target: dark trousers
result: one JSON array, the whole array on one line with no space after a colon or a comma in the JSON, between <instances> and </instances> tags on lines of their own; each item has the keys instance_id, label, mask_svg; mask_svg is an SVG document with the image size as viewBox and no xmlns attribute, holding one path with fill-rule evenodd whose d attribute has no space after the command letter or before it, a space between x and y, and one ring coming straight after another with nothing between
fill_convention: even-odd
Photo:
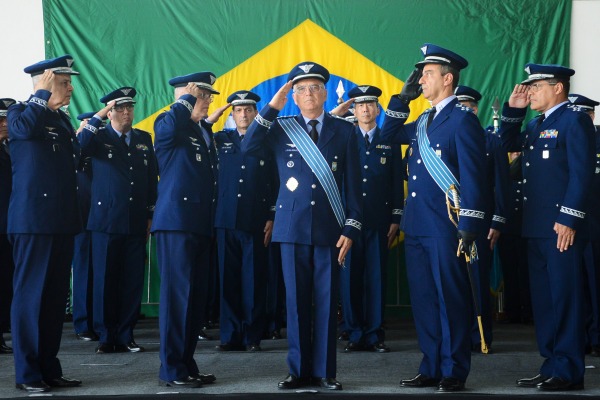
<instances>
[{"instance_id":1,"label":"dark trousers","mask_svg":"<svg viewBox=\"0 0 600 400\"><path fill-rule=\"evenodd\" d=\"M517 322L530 320L532 314L531 307L531 296L529 286L529 275L527 249L527 239L523 238L519 235L515 235L508 233L502 233L497 244L502 267L504 283L504 310L510 319Z\"/></svg>"},{"instance_id":2,"label":"dark trousers","mask_svg":"<svg viewBox=\"0 0 600 400\"><path fill-rule=\"evenodd\" d=\"M13 250L6 234L0 234L0 335L10 331L10 312L13 293L13 275L14 273Z\"/></svg>"},{"instance_id":3,"label":"dark trousers","mask_svg":"<svg viewBox=\"0 0 600 400\"><path fill-rule=\"evenodd\" d=\"M92 237L91 232L85 231L75 236L74 244L73 271L72 298L73 296L73 322L75 333L79 334L85 332L93 332L93 278L92 255L92 246L91 248Z\"/></svg>"},{"instance_id":4,"label":"dark trousers","mask_svg":"<svg viewBox=\"0 0 600 400\"><path fill-rule=\"evenodd\" d=\"M266 284L266 324L265 329L269 334L275 331L279 331L285 324L286 313L285 306L285 287L283 279L281 260L281 252L279 243L270 243L268 247L267 286Z\"/></svg>"},{"instance_id":5,"label":"dark trousers","mask_svg":"<svg viewBox=\"0 0 600 400\"><path fill-rule=\"evenodd\" d=\"M134 235L108 234L100 232L92 232L93 275L94 285L93 293L94 299L94 308L93 312L94 324L94 331L100 336L100 343L123 345L130 343L133 339L133 330L139 316L144 277L145 244L146 240L145 235Z\"/></svg>"},{"instance_id":6,"label":"dark trousers","mask_svg":"<svg viewBox=\"0 0 600 400\"><path fill-rule=\"evenodd\" d=\"M14 293L11 311L12 317L12 332L15 367L15 379L17 384L53 379L62 376L62 369L57 354L59 350L65 313L65 299L68 291L73 247L73 235L55 235L13 234L9 236L13 246L13 254L15 265L13 284Z\"/></svg>"},{"instance_id":7,"label":"dark trousers","mask_svg":"<svg viewBox=\"0 0 600 400\"><path fill-rule=\"evenodd\" d=\"M475 291L478 298L479 307L484 335L484 340L489 347L493 340L493 315L490 288L490 275L493 265L493 252L489 246L489 240L485 237L481 237L476 240L478 255L478 260L468 266L471 270L475 287ZM471 341L473 348L480 348L481 340L478 321L474 309L474 321L472 325Z\"/></svg>"},{"instance_id":8,"label":"dark trousers","mask_svg":"<svg viewBox=\"0 0 600 400\"><path fill-rule=\"evenodd\" d=\"M333 246L318 246L287 243L281 243L282 266L286 290L288 353L287 360L290 374L305 378L315 377L336 378L336 342L337 294L339 282L339 267L337 259L340 250ZM313 315L313 299L314 301L314 318Z\"/></svg>"},{"instance_id":9,"label":"dark trousers","mask_svg":"<svg viewBox=\"0 0 600 400\"><path fill-rule=\"evenodd\" d=\"M161 366L159 372L159 378L165 381L181 380L199 372L193 357L201 327L201 321L198 317L205 305L209 271L211 239L209 237L182 232L172 231L159 231L155 233L157 246L157 259L161 278L159 316L160 342L160 354Z\"/></svg>"},{"instance_id":10,"label":"dark trousers","mask_svg":"<svg viewBox=\"0 0 600 400\"><path fill-rule=\"evenodd\" d=\"M584 253L583 261L584 267L583 271L584 275L584 302L585 306L584 311L584 315L586 330L586 345L596 347L600 346L600 240L596 240L587 242L584 248Z\"/></svg>"}]
</instances>

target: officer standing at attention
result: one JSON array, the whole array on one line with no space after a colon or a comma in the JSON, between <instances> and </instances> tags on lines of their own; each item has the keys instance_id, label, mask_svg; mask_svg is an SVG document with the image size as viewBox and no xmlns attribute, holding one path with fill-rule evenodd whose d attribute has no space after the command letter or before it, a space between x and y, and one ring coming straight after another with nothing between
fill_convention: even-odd
<instances>
[{"instance_id":1,"label":"officer standing at attention","mask_svg":"<svg viewBox=\"0 0 600 400\"><path fill-rule=\"evenodd\" d=\"M7 113L8 107L16 103L15 99L3 98L0 101L0 354L12 354L12 348L7 346L3 334L10 331L10 310L12 301L14 264L11 245L6 234L8 209L12 185L12 172L10 154L8 140L8 128Z\"/></svg>"},{"instance_id":2,"label":"officer standing at attention","mask_svg":"<svg viewBox=\"0 0 600 400\"><path fill-rule=\"evenodd\" d=\"M339 267L344 267L346 256L354 241L359 239L361 227L360 174L356 137L351 123L325 113L323 107L328 94L325 87L330 75L326 68L316 63L307 61L295 66L288 75L288 81L261 111L250 126L242 145L244 154L260 154L266 146L272 150L278 169L280 186L277 200L272 240L281 244L282 265L286 291L289 376L278 384L279 389L294 389L313 384L329 390L341 390L342 386L336 379L336 337ZM287 94L293 88L293 101L299 107L301 114L274 120L287 101ZM314 325L312 316L313 294L314 298ZM341 203L343 185L345 204Z\"/></svg>"},{"instance_id":3,"label":"officer standing at attention","mask_svg":"<svg viewBox=\"0 0 600 400\"><path fill-rule=\"evenodd\" d=\"M216 380L213 374L201 374L193 357L201 327L207 297L209 269L217 191L217 159L212 137L212 122L206 119L213 94L219 94L213 87L216 77L210 72L200 72L173 78L168 83L174 87L175 102L170 110L159 115L155 122L155 147L161 176L158 188L158 197L152 229L157 241L157 257L161 278L159 315L161 367L158 374L162 384L173 387L196 388Z\"/></svg>"},{"instance_id":4,"label":"officer standing at attention","mask_svg":"<svg viewBox=\"0 0 600 400\"><path fill-rule=\"evenodd\" d=\"M425 59L416 64L416 69L408 78L400 94L391 98L382 132L397 131L401 142L410 145L408 161L408 192L402 219L402 229L405 233L405 251L411 302L419 343L423 357L418 373L414 378L401 381L401 386L410 387L437 386L439 392L462 391L470 370L471 350L472 301L471 290L464 259L456 256L460 238L461 249L468 249L483 230L485 204L481 193L484 189L485 141L481 125L472 110L459 105L454 91L458 85L459 71L468 66L467 60L453 52L432 44L425 44L421 49ZM409 112L408 103L421 94L434 106L425 111L416 122L404 125ZM458 189L458 205L451 196L451 205L460 206L458 227L451 222L446 207L446 195L452 186Z\"/></svg>"},{"instance_id":5,"label":"officer standing at attention","mask_svg":"<svg viewBox=\"0 0 600 400\"><path fill-rule=\"evenodd\" d=\"M517 380L517 386L534 387L544 391L576 390L584 387L584 362L585 332L583 313L583 286L581 265L584 245L588 237L585 219L594 169L594 127L590 118L584 113L569 107L568 96L571 77L576 71L562 66L529 63L525 68L529 78L516 85L502 113L500 134L507 151L522 151L523 189L523 236L528 238L528 253L532 302L538 347L544 361L537 376ZM542 114L530 121L522 133L521 128L528 106Z\"/></svg>"},{"instance_id":6,"label":"officer standing at attention","mask_svg":"<svg viewBox=\"0 0 600 400\"><path fill-rule=\"evenodd\" d=\"M93 275L94 331L101 337L95 353L130 352L144 351L143 347L136 344L133 338L133 330L139 315L144 277L145 250L156 199L157 169L152 139L149 133L132 128L136 90L131 87L122 87L108 94L99 100L107 105L94 115L78 136L82 151L82 157L91 157L93 173L91 196L91 205L87 227L92 233ZM107 116L111 122L103 127L102 122Z\"/></svg>"},{"instance_id":7,"label":"officer standing at attention","mask_svg":"<svg viewBox=\"0 0 600 400\"><path fill-rule=\"evenodd\" d=\"M493 133L493 128L489 128L484 131L486 160L485 179L486 185L483 189L485 209L485 229L477 239L478 261L478 266L472 269L476 282L485 341L487 348L491 348L493 337L493 314L490 290L490 274L493 267L494 249L506 225L507 219L507 211L510 195L510 179L507 152L503 149L501 139ZM478 104L482 97L478 91L467 86L460 85L456 88L455 93L460 105L470 108L474 114L478 116ZM481 351L481 340L477 318L474 313L472 333L472 351Z\"/></svg>"},{"instance_id":8,"label":"officer standing at attention","mask_svg":"<svg viewBox=\"0 0 600 400\"><path fill-rule=\"evenodd\" d=\"M13 177L13 183L9 206L7 233L12 244L15 267L14 276L14 293L11 311L16 387L30 393L45 392L52 387L71 387L80 385L81 381L63 377L61 365L57 357L61 340L73 253L74 237L82 228L77 205L75 163L76 154L73 142L77 140L69 118L60 108L70 103L72 91L71 76L79 74L71 68L74 60L69 54L40 62L23 69L33 77L34 93L27 102L13 104L8 111L8 126Z\"/></svg>"},{"instance_id":9,"label":"officer standing at attention","mask_svg":"<svg viewBox=\"0 0 600 400\"><path fill-rule=\"evenodd\" d=\"M375 121L380 114L378 99L382 92L376 86L360 85L351 89L348 94L353 103L358 124L354 129L357 138L362 177L363 223L360 239L353 244L348 261L348 267L341 270L341 291L342 309L349 340L344 352L350 352L363 350L383 353L391 351L384 343L385 335L382 328L384 308L384 285L386 281L388 250L398 233L403 203L402 155L400 145L393 142L394 134L383 137Z\"/></svg>"},{"instance_id":10,"label":"officer standing at attention","mask_svg":"<svg viewBox=\"0 0 600 400\"><path fill-rule=\"evenodd\" d=\"M273 227L274 193L274 170L272 158L268 148L264 147L262 153L242 154L241 144L248 128L258 113L256 105L261 98L253 92L241 90L235 92L228 97L227 102L232 106L232 116L236 126L236 130L224 130L215 134L215 142L219 157L218 197L215 223L218 250L220 285L220 333L221 343L216 349L224 351L238 350L259 351L265 323L266 299L267 247L270 242Z\"/></svg>"},{"instance_id":11,"label":"officer standing at attention","mask_svg":"<svg viewBox=\"0 0 600 400\"><path fill-rule=\"evenodd\" d=\"M584 318L586 329L586 354L590 354L595 357L600 357L600 241L600 211L595 203L600 197L600 132L596 126L594 131L595 153L595 163L594 176L589 197L589 207L586 217L590 231L589 239L584 246L583 254L584 276ZM595 109L600 103L584 96L577 94L569 94L568 98L572 105L590 116L593 122L595 116Z\"/></svg>"},{"instance_id":12,"label":"officer standing at attention","mask_svg":"<svg viewBox=\"0 0 600 400\"><path fill-rule=\"evenodd\" d=\"M75 236L75 241L73 263L73 281L72 285L73 319L74 330L77 338L84 341L98 341L98 337L93 328L93 275L91 241L91 232L85 229ZM92 161L90 157L79 157L79 162L77 168L77 191L79 208L83 226L87 225L91 199ZM96 112L89 112L78 115L77 119L81 122L76 134L81 132L90 118L94 116Z\"/></svg>"}]
</instances>

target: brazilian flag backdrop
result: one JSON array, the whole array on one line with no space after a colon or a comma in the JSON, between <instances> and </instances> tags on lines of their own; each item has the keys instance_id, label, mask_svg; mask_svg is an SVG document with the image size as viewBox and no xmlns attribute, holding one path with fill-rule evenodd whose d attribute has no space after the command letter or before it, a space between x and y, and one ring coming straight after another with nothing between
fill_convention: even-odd
<instances>
[{"instance_id":1,"label":"brazilian flag backdrop","mask_svg":"<svg viewBox=\"0 0 600 400\"><path fill-rule=\"evenodd\" d=\"M217 74L215 86L222 94L216 97L210 111L226 103L227 96L235 90L246 89L256 91L262 98L258 108L267 103L278 88L283 84L290 69L301 61L313 61L326 66L332 75L328 88L327 110L334 108L339 98L347 99L347 92L353 85L368 84L380 87L384 91L380 101L385 108L391 95L400 91L404 80L422 57L420 49L424 43L433 43L450 49L469 60L469 66L461 73L460 82L483 92L479 115L484 127L492 123L492 103L497 96L501 103L507 100L514 85L525 78L524 66L527 62L569 64L571 0L265 0L114 0L92 1L70 0L43 0L46 56L52 57L67 53L75 56L74 68L82 73L73 79L75 90L69 110L73 116L103 107L97 100L108 92L122 86L134 86L137 90L135 116L135 127L152 132L155 117L173 102L173 91L167 82L171 77L206 70ZM388 303L398 306L409 304L402 273L397 274L398 247L390 258ZM430 105L422 97L411 104L411 120ZM281 115L298 113L290 100ZM148 303L157 301L158 291L147 296ZM214 129L222 127L226 119L224 115Z\"/></svg>"}]
</instances>

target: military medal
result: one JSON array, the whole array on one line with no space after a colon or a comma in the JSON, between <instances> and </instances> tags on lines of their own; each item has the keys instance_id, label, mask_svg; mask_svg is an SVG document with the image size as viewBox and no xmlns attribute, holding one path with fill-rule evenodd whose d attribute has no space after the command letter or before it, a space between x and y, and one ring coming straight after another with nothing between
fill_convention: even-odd
<instances>
[{"instance_id":1,"label":"military medal","mask_svg":"<svg viewBox=\"0 0 600 400\"><path fill-rule=\"evenodd\" d=\"M201 154L196 154L196 159L199 163L201 160Z\"/></svg>"},{"instance_id":2,"label":"military medal","mask_svg":"<svg viewBox=\"0 0 600 400\"><path fill-rule=\"evenodd\" d=\"M381 157L380 159L380 163L383 165L384 164L386 164L386 159L385 157Z\"/></svg>"},{"instance_id":3,"label":"military medal","mask_svg":"<svg viewBox=\"0 0 600 400\"><path fill-rule=\"evenodd\" d=\"M412 156L413 150L413 149L411 146L409 149L409 156Z\"/></svg>"},{"instance_id":4,"label":"military medal","mask_svg":"<svg viewBox=\"0 0 600 400\"><path fill-rule=\"evenodd\" d=\"M337 171L337 162L332 162L332 171Z\"/></svg>"},{"instance_id":5,"label":"military medal","mask_svg":"<svg viewBox=\"0 0 600 400\"><path fill-rule=\"evenodd\" d=\"M294 177L290 177L286 183L286 187L292 192L296 190L298 186L298 182Z\"/></svg>"},{"instance_id":6,"label":"military medal","mask_svg":"<svg viewBox=\"0 0 600 400\"><path fill-rule=\"evenodd\" d=\"M548 159L549 157L549 152L548 150L544 150L542 153L542 158L544 159Z\"/></svg>"}]
</instances>

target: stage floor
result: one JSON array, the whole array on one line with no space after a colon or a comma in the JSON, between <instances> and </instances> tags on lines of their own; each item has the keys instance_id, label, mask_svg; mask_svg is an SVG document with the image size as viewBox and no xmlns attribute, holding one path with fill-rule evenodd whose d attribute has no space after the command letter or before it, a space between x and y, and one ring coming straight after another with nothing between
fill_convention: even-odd
<instances>
[{"instance_id":1,"label":"stage floor","mask_svg":"<svg viewBox=\"0 0 600 400\"><path fill-rule=\"evenodd\" d=\"M181 393L182 397L186 395L220 395L211 397L240 399L245 397L257 399L295 397L294 393L278 390L277 383L287 375L286 357L287 351L286 339L262 341L263 352L219 352L215 348L219 340L198 342L195 358L202 373L214 373L217 378L216 383L197 389L172 389L158 385L159 351L158 321L154 319L140 320L135 332L136 342L146 348L146 352L138 353L95 355L94 350L97 342L84 342L76 339L70 322L65 322L61 350L59 354L65 376L82 380L84 385L77 388L52 390L53 397L70 396L93 396L124 395L130 398L149 395ZM429 396L435 394L434 388L408 389L399 386L399 380L413 377L416 373L421 357L417 344L413 323L389 321L386 328L387 344L392 348L392 353L380 354L361 352L347 354L342 351L346 342L338 342L338 379L343 385L343 392L326 394L331 398L397 398ZM471 373L466 384L467 390L459 395L443 394L447 398L482 397L496 395L501 398L546 395L534 389L517 388L515 379L536 375L542 360L537 351L533 325L509 324L496 324L491 355L473 354ZM27 394L15 388L13 358L9 355L0 355L0 398L23 397ZM562 393L561 399L573 396L600 396L600 358L588 357L584 391ZM218 328L207 331L218 339ZM312 398L311 394L303 394L302 399Z\"/></svg>"}]
</instances>

